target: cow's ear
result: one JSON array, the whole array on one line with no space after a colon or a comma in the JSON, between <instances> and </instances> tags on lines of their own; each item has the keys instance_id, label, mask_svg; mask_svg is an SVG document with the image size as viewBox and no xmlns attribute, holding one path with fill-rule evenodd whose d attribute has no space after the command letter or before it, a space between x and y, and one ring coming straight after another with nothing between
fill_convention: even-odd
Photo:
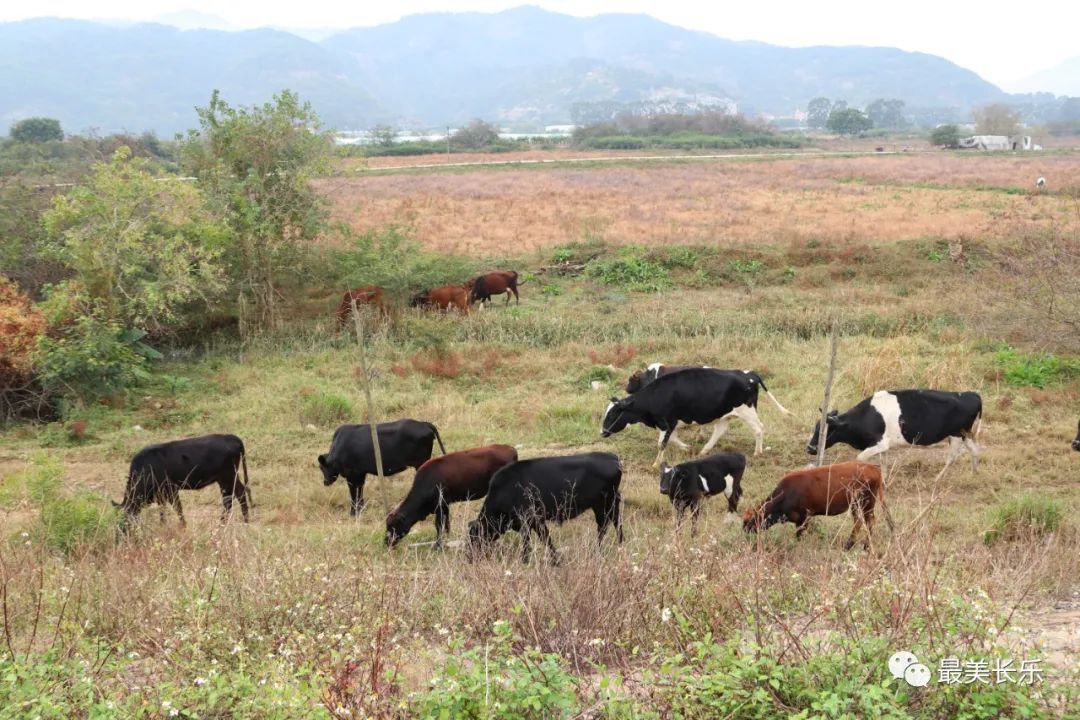
<instances>
[{"instance_id":1,"label":"cow's ear","mask_svg":"<svg viewBox=\"0 0 1080 720\"><path fill-rule=\"evenodd\" d=\"M611 396L610 399L611 402L615 404L618 404L620 399L614 396Z\"/></svg>"},{"instance_id":2,"label":"cow's ear","mask_svg":"<svg viewBox=\"0 0 1080 720\"><path fill-rule=\"evenodd\" d=\"M321 466L325 467L326 465L326 454L322 454L318 456L318 461L320 465Z\"/></svg>"}]
</instances>

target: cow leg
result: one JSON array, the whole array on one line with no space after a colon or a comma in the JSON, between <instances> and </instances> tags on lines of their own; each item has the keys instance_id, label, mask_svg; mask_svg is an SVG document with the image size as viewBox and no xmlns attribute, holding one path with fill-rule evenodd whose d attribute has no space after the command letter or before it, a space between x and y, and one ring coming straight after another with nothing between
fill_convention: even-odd
<instances>
[{"instance_id":1,"label":"cow leg","mask_svg":"<svg viewBox=\"0 0 1080 720\"><path fill-rule=\"evenodd\" d=\"M522 560L523 564L528 564L531 556L531 532L529 523L522 523L519 532L521 537L522 553Z\"/></svg>"},{"instance_id":2,"label":"cow leg","mask_svg":"<svg viewBox=\"0 0 1080 720\"><path fill-rule=\"evenodd\" d=\"M971 457L972 469L973 473L977 472L978 459L979 455L979 448L973 437L969 436L964 436L963 441L964 445Z\"/></svg>"},{"instance_id":3,"label":"cow leg","mask_svg":"<svg viewBox=\"0 0 1080 720\"><path fill-rule=\"evenodd\" d=\"M245 523L249 522L249 498L246 486L236 477L234 484L233 494L239 502L241 509L243 519Z\"/></svg>"},{"instance_id":4,"label":"cow leg","mask_svg":"<svg viewBox=\"0 0 1080 720\"><path fill-rule=\"evenodd\" d=\"M169 501L174 509L179 519L179 521L182 527L186 527L186 521L183 514L182 506L178 490L174 490L169 497ZM162 506L160 515L163 521L164 519L164 507Z\"/></svg>"},{"instance_id":5,"label":"cow leg","mask_svg":"<svg viewBox=\"0 0 1080 720\"><path fill-rule=\"evenodd\" d=\"M871 458L879 454L887 452L890 448L889 442L886 438L882 438L878 443L862 451L856 456L856 460L860 462L866 462Z\"/></svg>"},{"instance_id":6,"label":"cow leg","mask_svg":"<svg viewBox=\"0 0 1080 720\"><path fill-rule=\"evenodd\" d=\"M222 523L226 521L231 513L234 498L230 483L222 482L218 482L222 497L223 510L221 518Z\"/></svg>"},{"instance_id":7,"label":"cow leg","mask_svg":"<svg viewBox=\"0 0 1080 720\"><path fill-rule=\"evenodd\" d=\"M713 432L705 446L704 446L698 455L705 455L713 448L728 429L730 421L730 415L719 419L714 427Z\"/></svg>"},{"instance_id":8,"label":"cow leg","mask_svg":"<svg viewBox=\"0 0 1080 720\"><path fill-rule=\"evenodd\" d=\"M863 525L863 509L861 505L861 499L856 499L851 508L851 512L853 520L853 525L851 533L844 545L844 550L849 550L854 546L856 538Z\"/></svg>"},{"instance_id":9,"label":"cow leg","mask_svg":"<svg viewBox=\"0 0 1080 720\"><path fill-rule=\"evenodd\" d=\"M690 504L691 510L691 538L696 537L698 533L698 525L701 507L700 497L692 499Z\"/></svg>"},{"instance_id":10,"label":"cow leg","mask_svg":"<svg viewBox=\"0 0 1080 720\"><path fill-rule=\"evenodd\" d=\"M542 520L537 519L532 522L532 528L547 546L549 553L551 564L556 567L561 563L546 523Z\"/></svg>"},{"instance_id":11,"label":"cow leg","mask_svg":"<svg viewBox=\"0 0 1080 720\"><path fill-rule=\"evenodd\" d=\"M676 423L676 430L673 430L669 441L675 443L680 449L687 449L688 445L677 437L676 433L678 426ZM663 443L664 431L660 431L658 434L658 448Z\"/></svg>"},{"instance_id":12,"label":"cow leg","mask_svg":"<svg viewBox=\"0 0 1080 720\"><path fill-rule=\"evenodd\" d=\"M733 409L731 414L737 417L749 426L755 437L755 455L761 455L764 450L763 438L764 436L764 426L760 419L756 410L753 406L748 405L744 405Z\"/></svg>"},{"instance_id":13,"label":"cow leg","mask_svg":"<svg viewBox=\"0 0 1080 720\"><path fill-rule=\"evenodd\" d=\"M807 513L803 512L794 514L791 518L796 525L796 539L801 540L802 536L809 526L810 520L812 516Z\"/></svg>"},{"instance_id":14,"label":"cow leg","mask_svg":"<svg viewBox=\"0 0 1080 720\"><path fill-rule=\"evenodd\" d=\"M864 548L867 550L871 550L872 538L872 533L875 520L873 505L870 505L863 510L863 525L865 532ZM867 501L872 503L872 499Z\"/></svg>"},{"instance_id":15,"label":"cow leg","mask_svg":"<svg viewBox=\"0 0 1080 720\"><path fill-rule=\"evenodd\" d=\"M516 304L520 304L520 297L516 285L510 287L510 289L513 293L515 298ZM509 297L507 299L509 302Z\"/></svg>"},{"instance_id":16,"label":"cow leg","mask_svg":"<svg viewBox=\"0 0 1080 720\"><path fill-rule=\"evenodd\" d=\"M665 451L670 438L674 431L674 425L671 429L665 430L660 443L660 449L657 457L653 465L654 468L658 468L664 460Z\"/></svg>"},{"instance_id":17,"label":"cow leg","mask_svg":"<svg viewBox=\"0 0 1080 720\"><path fill-rule=\"evenodd\" d=\"M356 481L351 479L347 479L350 495L350 516L355 516L364 508L365 504L363 497L363 488L366 476Z\"/></svg>"},{"instance_id":18,"label":"cow leg","mask_svg":"<svg viewBox=\"0 0 1080 720\"><path fill-rule=\"evenodd\" d=\"M623 542L619 505L620 505L620 495L616 493L601 504L594 507L594 514L596 518L598 534L598 545L601 545L609 525L614 525L616 529L617 537L619 543Z\"/></svg>"},{"instance_id":19,"label":"cow leg","mask_svg":"<svg viewBox=\"0 0 1080 720\"><path fill-rule=\"evenodd\" d=\"M449 532L450 524L450 517L448 504L441 500L436 504L435 515L435 519L437 535L435 547L442 550L444 543L444 536Z\"/></svg>"}]
</instances>

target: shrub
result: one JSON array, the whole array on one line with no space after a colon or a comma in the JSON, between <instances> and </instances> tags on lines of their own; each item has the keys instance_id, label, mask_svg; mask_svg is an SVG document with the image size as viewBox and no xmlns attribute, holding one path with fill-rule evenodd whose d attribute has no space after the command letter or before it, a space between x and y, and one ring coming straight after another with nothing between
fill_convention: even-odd
<instances>
[{"instance_id":1,"label":"shrub","mask_svg":"<svg viewBox=\"0 0 1080 720\"><path fill-rule=\"evenodd\" d=\"M4 482L3 505L24 501L39 512L30 530L34 540L54 550L70 553L79 548L101 542L112 542L118 522L117 512L101 498L85 491L69 494L64 491L63 470L57 462L46 457L36 457L28 468Z\"/></svg>"},{"instance_id":2,"label":"shrub","mask_svg":"<svg viewBox=\"0 0 1080 720\"><path fill-rule=\"evenodd\" d=\"M993 363L1002 370L1004 380L1010 385L1044 388L1048 385L1080 374L1080 361L1063 359L1051 353L1024 354L1009 346L1001 346L993 355Z\"/></svg>"},{"instance_id":3,"label":"shrub","mask_svg":"<svg viewBox=\"0 0 1080 720\"><path fill-rule=\"evenodd\" d=\"M959 144L960 132L959 127L954 124L939 125L930 133L929 138L930 144L936 147L953 148L957 148Z\"/></svg>"},{"instance_id":4,"label":"shrub","mask_svg":"<svg viewBox=\"0 0 1080 720\"><path fill-rule=\"evenodd\" d=\"M639 247L629 246L620 249L614 258L598 258L589 262L586 267L587 275L599 280L604 284L620 286L628 289L649 292L657 292L671 286L667 268L656 262L646 259L644 250Z\"/></svg>"},{"instance_id":5,"label":"shrub","mask_svg":"<svg viewBox=\"0 0 1080 720\"><path fill-rule=\"evenodd\" d=\"M445 666L432 678L430 690L418 696L412 708L416 717L539 720L575 717L581 708L575 690L575 681L559 655L530 648L516 649L510 623L498 620L494 625L491 640L485 647L466 649L460 640L454 640Z\"/></svg>"},{"instance_id":6,"label":"shrub","mask_svg":"<svg viewBox=\"0 0 1080 720\"><path fill-rule=\"evenodd\" d=\"M1057 500L1031 494L1000 504L992 510L990 518L991 527L984 535L984 540L987 545L1003 541L1021 540L1056 532L1061 525L1063 514L1062 506Z\"/></svg>"},{"instance_id":7,"label":"shrub","mask_svg":"<svg viewBox=\"0 0 1080 720\"><path fill-rule=\"evenodd\" d=\"M335 426L344 422L355 416L355 410L351 401L347 398L338 394L321 392L309 395L304 398L301 409L301 422L327 427Z\"/></svg>"},{"instance_id":8,"label":"shrub","mask_svg":"<svg viewBox=\"0 0 1080 720\"><path fill-rule=\"evenodd\" d=\"M415 354L411 360L412 367L419 372L435 377L454 379L460 376L463 370L464 364L461 354L443 349L432 351L427 351Z\"/></svg>"}]
</instances>

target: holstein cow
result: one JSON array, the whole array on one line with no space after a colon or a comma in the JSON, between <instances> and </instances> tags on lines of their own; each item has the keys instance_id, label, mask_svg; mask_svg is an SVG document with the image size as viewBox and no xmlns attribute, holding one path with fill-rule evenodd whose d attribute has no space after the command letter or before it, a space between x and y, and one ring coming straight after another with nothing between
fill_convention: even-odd
<instances>
[{"instance_id":1,"label":"holstein cow","mask_svg":"<svg viewBox=\"0 0 1080 720\"><path fill-rule=\"evenodd\" d=\"M894 447L933 445L948 439L950 449L945 468L949 467L964 449L970 454L973 472L977 469L978 447L975 440L981 420L982 398L975 392L956 392L916 389L906 390L878 391L841 415L834 410L827 414L826 449L837 443L845 443L860 451L856 459L863 462ZM820 425L819 420L806 448L809 454L817 454Z\"/></svg>"},{"instance_id":2,"label":"holstein cow","mask_svg":"<svg viewBox=\"0 0 1080 720\"><path fill-rule=\"evenodd\" d=\"M410 302L410 307L428 307L448 311L453 308L467 313L469 309L469 288L464 285L447 285L423 291L413 296Z\"/></svg>"},{"instance_id":3,"label":"holstein cow","mask_svg":"<svg viewBox=\"0 0 1080 720\"><path fill-rule=\"evenodd\" d=\"M370 428L369 424L341 425L335 430L329 452L318 456L318 462L324 478L324 486L331 486L339 475L345 477L349 487L350 499L350 515L355 515L364 507L363 488L367 475L376 474L377 470ZM393 476L411 467L418 468L431 458L433 445L437 440L442 453L446 452L436 427L432 423L408 419L378 424L377 429L383 467L384 476Z\"/></svg>"},{"instance_id":4,"label":"holstein cow","mask_svg":"<svg viewBox=\"0 0 1080 720\"><path fill-rule=\"evenodd\" d=\"M386 519L386 545L392 548L407 535L414 525L434 513L437 532L436 546L441 548L450 526L449 504L486 497L492 475L502 467L517 460L517 451L509 445L491 445L448 454L429 460L419 468L407 495Z\"/></svg>"},{"instance_id":5,"label":"holstein cow","mask_svg":"<svg viewBox=\"0 0 1080 720\"><path fill-rule=\"evenodd\" d=\"M481 275L472 280L469 300L470 304L489 302L493 296L505 294L505 304L509 304L511 292L519 305L520 299L518 292L518 273L514 271L493 271Z\"/></svg>"},{"instance_id":6,"label":"holstein cow","mask_svg":"<svg viewBox=\"0 0 1080 720\"><path fill-rule=\"evenodd\" d=\"M881 472L879 466L867 463L849 462L793 471L784 476L766 500L756 508L748 509L744 515L744 530L749 533L755 533L779 523L790 522L796 525L796 538L800 540L812 517L819 515L829 516L842 514L850 509L854 522L852 531L844 547L849 550L853 545L861 527L866 529L864 545L869 548L874 520L875 503L880 501L890 528L894 526L884 502Z\"/></svg>"},{"instance_id":7,"label":"holstein cow","mask_svg":"<svg viewBox=\"0 0 1080 720\"><path fill-rule=\"evenodd\" d=\"M658 455L653 467L658 467L663 460L667 444L678 423L703 425L718 421L709 440L701 451L701 455L707 454L726 430L731 419L737 417L747 424L755 435L755 455L763 451L763 427L756 410L759 383L739 374L705 368L691 368L659 377L635 393L621 400L613 397L604 415L602 423L602 436L606 437L619 432L628 425L638 423L663 431Z\"/></svg>"},{"instance_id":8,"label":"holstein cow","mask_svg":"<svg viewBox=\"0 0 1080 720\"><path fill-rule=\"evenodd\" d=\"M1078 432L1076 437L1072 443L1072 448L1077 451L1080 451L1080 422L1078 422Z\"/></svg>"},{"instance_id":9,"label":"holstein cow","mask_svg":"<svg viewBox=\"0 0 1080 720\"><path fill-rule=\"evenodd\" d=\"M738 453L719 453L705 458L689 461L673 467L664 464L661 469L660 480L660 492L669 497L676 513L676 532L681 528L686 510L691 510L691 535L696 536L701 504L703 498L723 493L727 500L729 512L736 512L741 493L741 480L746 468L746 457Z\"/></svg>"},{"instance_id":10,"label":"holstein cow","mask_svg":"<svg viewBox=\"0 0 1080 720\"><path fill-rule=\"evenodd\" d=\"M559 559L545 521L554 520L560 524L590 509L594 512L597 525L598 543L602 541L608 527L614 524L619 544L624 541L620 518L620 486L622 471L618 457L612 453L594 452L577 455L530 459L505 466L492 477L488 493L477 519L468 524L470 555L488 547L509 530L520 532L522 539L523 562L528 562L531 550L530 534L534 531L547 546L553 564L558 564Z\"/></svg>"},{"instance_id":11,"label":"holstein cow","mask_svg":"<svg viewBox=\"0 0 1080 720\"><path fill-rule=\"evenodd\" d=\"M239 501L244 521L248 522L250 493L247 487L248 479L244 444L238 436L227 434L214 434L146 446L137 452L131 461L123 501L113 504L125 512L122 528L147 505L153 502L172 505L183 525L185 521L179 494L180 490L197 490L217 482L221 492L223 505L223 521L230 511L234 496ZM243 482L238 476L243 469Z\"/></svg>"},{"instance_id":12,"label":"holstein cow","mask_svg":"<svg viewBox=\"0 0 1080 720\"><path fill-rule=\"evenodd\" d=\"M652 363L643 370L635 371L628 379L626 386L626 393L632 394L651 383L659 377L684 370L695 368L701 368L712 369L708 366L690 366L666 365L659 363ZM790 411L783 407L767 388L759 374L750 370L718 370L724 372L742 375L753 383L759 384L779 410L786 415L793 415ZM684 450L688 446L678 438L674 430L669 440ZM658 440L658 446L663 440L663 432L661 431ZM753 404L756 408L756 398Z\"/></svg>"},{"instance_id":13,"label":"holstein cow","mask_svg":"<svg viewBox=\"0 0 1080 720\"><path fill-rule=\"evenodd\" d=\"M363 305L370 305L374 307L381 313L386 314L387 308L382 288L375 286L367 286L353 289L345 292L336 314L338 320L341 325L348 324L351 313L351 301L355 300L358 308Z\"/></svg>"}]
</instances>

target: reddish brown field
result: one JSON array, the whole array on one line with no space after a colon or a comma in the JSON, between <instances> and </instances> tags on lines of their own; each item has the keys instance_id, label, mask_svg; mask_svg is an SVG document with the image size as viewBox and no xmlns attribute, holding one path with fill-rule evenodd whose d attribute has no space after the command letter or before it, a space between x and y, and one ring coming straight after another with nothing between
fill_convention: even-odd
<instances>
[{"instance_id":1,"label":"reddish brown field","mask_svg":"<svg viewBox=\"0 0 1080 720\"><path fill-rule=\"evenodd\" d=\"M1032 226L1075 226L1080 220L1075 201L1059 191L1080 188L1080 162L1072 155L1017 154L1009 156L941 153L904 153L896 155L749 160L621 163L575 167L481 168L344 177L323 180L319 187L331 201L335 217L362 231L402 222L429 248L460 254L509 254L537 250L595 236L615 244L750 244L819 241L886 242L927 237L1003 237ZM1040 175L1048 179L1047 193L1035 193L1034 182Z\"/></svg>"}]
</instances>

